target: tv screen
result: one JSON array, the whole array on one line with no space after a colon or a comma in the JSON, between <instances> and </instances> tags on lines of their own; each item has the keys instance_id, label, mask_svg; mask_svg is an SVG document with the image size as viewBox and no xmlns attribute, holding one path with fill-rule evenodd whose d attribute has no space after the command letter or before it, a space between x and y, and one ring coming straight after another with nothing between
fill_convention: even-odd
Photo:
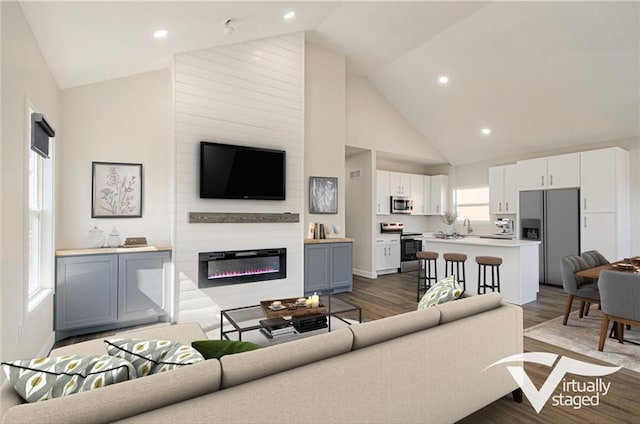
<instances>
[{"instance_id":1,"label":"tv screen","mask_svg":"<svg viewBox=\"0 0 640 424\"><path fill-rule=\"evenodd\" d=\"M275 150L207 142L202 141L200 147L200 198L285 200L285 151Z\"/></svg>"}]
</instances>

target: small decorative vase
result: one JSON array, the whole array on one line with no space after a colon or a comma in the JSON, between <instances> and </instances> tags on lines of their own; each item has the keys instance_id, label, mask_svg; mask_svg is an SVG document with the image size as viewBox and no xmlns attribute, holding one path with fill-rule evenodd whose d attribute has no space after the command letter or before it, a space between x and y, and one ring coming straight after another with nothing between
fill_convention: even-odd
<instances>
[{"instance_id":1,"label":"small decorative vase","mask_svg":"<svg viewBox=\"0 0 640 424\"><path fill-rule=\"evenodd\" d=\"M89 232L88 240L88 244L90 248L102 248L105 243L105 237L102 230L97 227L93 227Z\"/></svg>"},{"instance_id":2,"label":"small decorative vase","mask_svg":"<svg viewBox=\"0 0 640 424\"><path fill-rule=\"evenodd\" d=\"M452 235L456 232L455 231L454 225L446 225L445 228L445 232L444 230L445 235Z\"/></svg>"},{"instance_id":3,"label":"small decorative vase","mask_svg":"<svg viewBox=\"0 0 640 424\"><path fill-rule=\"evenodd\" d=\"M121 244L121 239L119 235L116 227L114 226L111 232L107 241L108 246L112 248L119 247Z\"/></svg>"}]
</instances>

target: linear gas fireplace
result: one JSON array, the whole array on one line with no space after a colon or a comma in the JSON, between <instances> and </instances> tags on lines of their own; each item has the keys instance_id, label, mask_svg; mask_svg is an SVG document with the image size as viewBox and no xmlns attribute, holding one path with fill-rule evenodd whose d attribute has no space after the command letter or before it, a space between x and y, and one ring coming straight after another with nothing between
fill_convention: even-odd
<instances>
[{"instance_id":1,"label":"linear gas fireplace","mask_svg":"<svg viewBox=\"0 0 640 424\"><path fill-rule=\"evenodd\" d=\"M286 278L286 248L278 249L247 250L237 251L205 252L199 253L199 288L206 288L227 285Z\"/></svg>"}]
</instances>

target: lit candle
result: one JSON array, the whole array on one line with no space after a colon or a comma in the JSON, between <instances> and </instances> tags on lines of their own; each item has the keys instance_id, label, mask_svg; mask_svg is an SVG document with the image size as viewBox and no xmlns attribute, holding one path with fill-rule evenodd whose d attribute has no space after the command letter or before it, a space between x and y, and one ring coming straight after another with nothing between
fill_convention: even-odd
<instances>
[{"instance_id":1,"label":"lit candle","mask_svg":"<svg viewBox=\"0 0 640 424\"><path fill-rule=\"evenodd\" d=\"M316 294L315 294L311 297L312 303L311 301L312 307L313 308L318 308L319 306L319 296Z\"/></svg>"}]
</instances>

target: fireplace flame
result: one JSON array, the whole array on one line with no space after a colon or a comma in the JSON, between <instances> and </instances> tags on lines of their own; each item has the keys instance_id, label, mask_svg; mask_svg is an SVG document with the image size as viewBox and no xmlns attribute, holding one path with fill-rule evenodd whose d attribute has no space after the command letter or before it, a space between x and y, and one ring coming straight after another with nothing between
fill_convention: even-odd
<instances>
[{"instance_id":1,"label":"fireplace flame","mask_svg":"<svg viewBox=\"0 0 640 424\"><path fill-rule=\"evenodd\" d=\"M217 273L213 273L208 275L208 279L212 280L213 279L217 279L233 277L253 275L260 274L264 274L278 272L279 270L272 267L268 267L266 268L262 268L245 270L229 271L222 271Z\"/></svg>"}]
</instances>

